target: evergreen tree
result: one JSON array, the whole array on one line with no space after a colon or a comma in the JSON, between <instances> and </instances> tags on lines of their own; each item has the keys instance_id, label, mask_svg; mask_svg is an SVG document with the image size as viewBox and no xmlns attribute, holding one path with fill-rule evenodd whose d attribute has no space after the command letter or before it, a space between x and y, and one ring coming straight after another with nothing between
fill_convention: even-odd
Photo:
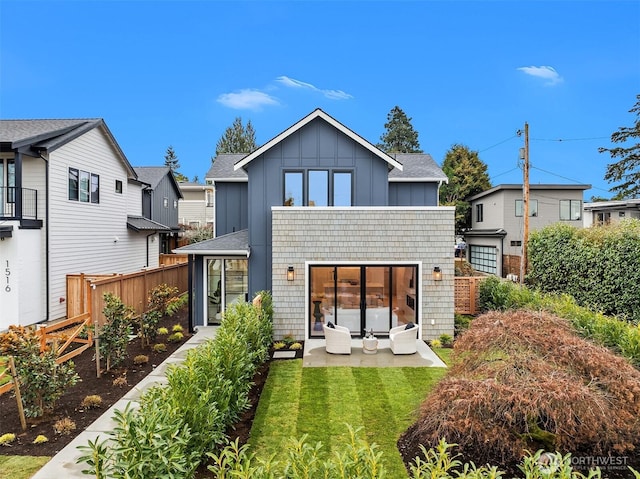
<instances>
[{"instance_id":1,"label":"evergreen tree","mask_svg":"<svg viewBox=\"0 0 640 479\"><path fill-rule=\"evenodd\" d=\"M418 134L414 129L411 123L412 118L408 118L407 116L399 106L395 106L387 116L387 122L384 126L386 131L380 137L381 142L375 146L387 153L422 153L419 143Z\"/></svg>"},{"instance_id":2,"label":"evergreen tree","mask_svg":"<svg viewBox=\"0 0 640 479\"><path fill-rule=\"evenodd\" d=\"M172 172L176 172L180 167L179 161L177 156L171 144L167 149L164 157L165 159L165 166L170 168Z\"/></svg>"},{"instance_id":3,"label":"evergreen tree","mask_svg":"<svg viewBox=\"0 0 640 479\"><path fill-rule=\"evenodd\" d=\"M446 154L441 168L448 178L448 184L443 184L440 189L440 205L456 206L456 217L455 226L457 234L471 227L471 205L465 200L469 197L491 188L491 183L487 171L488 167L479 157L477 151L471 151L467 146L454 144Z\"/></svg>"},{"instance_id":4,"label":"evergreen tree","mask_svg":"<svg viewBox=\"0 0 640 479\"><path fill-rule=\"evenodd\" d=\"M241 117L237 117L231 126L226 129L223 135L217 143L216 148L216 156L222 153L249 153L257 148L255 137L255 132L250 120L243 126Z\"/></svg>"},{"instance_id":5,"label":"evergreen tree","mask_svg":"<svg viewBox=\"0 0 640 479\"><path fill-rule=\"evenodd\" d=\"M609 152L612 159L619 158L618 162L608 164L604 179L610 183L621 182L612 187L610 191L615 192L615 200L640 197L640 142L630 144L627 148L621 146L610 148L599 148L599 152ZM633 139L640 139L640 94L636 96L637 102L629 112L636 114L636 119L634 125L630 127L621 127L611 135L611 143L624 143Z\"/></svg>"}]
</instances>

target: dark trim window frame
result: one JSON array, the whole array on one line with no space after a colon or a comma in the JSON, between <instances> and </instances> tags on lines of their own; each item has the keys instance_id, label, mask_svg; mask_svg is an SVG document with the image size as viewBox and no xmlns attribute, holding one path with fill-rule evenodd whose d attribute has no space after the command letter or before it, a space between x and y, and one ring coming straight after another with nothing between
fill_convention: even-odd
<instances>
[{"instance_id":1,"label":"dark trim window frame","mask_svg":"<svg viewBox=\"0 0 640 479\"><path fill-rule=\"evenodd\" d=\"M529 217L538 217L538 199L530 199L529 210ZM523 217L524 211L524 201L521 199L515 199L515 217Z\"/></svg>"},{"instance_id":2,"label":"dark trim window frame","mask_svg":"<svg viewBox=\"0 0 640 479\"><path fill-rule=\"evenodd\" d=\"M483 222L483 205L482 203L474 205L476 206L475 211L476 209L476 222L481 223L479 222Z\"/></svg>"},{"instance_id":3,"label":"dark trim window frame","mask_svg":"<svg viewBox=\"0 0 640 479\"><path fill-rule=\"evenodd\" d=\"M282 197L284 206L353 206L353 171L342 169L318 168L309 169L295 169L283 171L283 192Z\"/></svg>"},{"instance_id":4,"label":"dark trim window frame","mask_svg":"<svg viewBox=\"0 0 640 479\"><path fill-rule=\"evenodd\" d=\"M100 191L99 187L100 183L100 179L99 175L75 168L68 167L68 200L73 201L84 203L100 204Z\"/></svg>"},{"instance_id":5,"label":"dark trim window frame","mask_svg":"<svg viewBox=\"0 0 640 479\"><path fill-rule=\"evenodd\" d=\"M115 180L115 192L119 194L122 194L123 192L123 182L120 180Z\"/></svg>"}]
</instances>

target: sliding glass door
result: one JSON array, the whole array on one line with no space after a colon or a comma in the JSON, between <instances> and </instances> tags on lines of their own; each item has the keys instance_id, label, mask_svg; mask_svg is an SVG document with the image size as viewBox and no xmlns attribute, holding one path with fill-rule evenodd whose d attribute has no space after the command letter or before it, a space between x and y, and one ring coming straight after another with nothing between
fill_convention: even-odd
<instances>
[{"instance_id":1,"label":"sliding glass door","mask_svg":"<svg viewBox=\"0 0 640 479\"><path fill-rule=\"evenodd\" d=\"M311 337L323 337L322 325L330 322L347 327L356 338L362 336L367 332L372 332L377 335L386 335L392 327L411 322L417 323L416 292L417 265L349 265L321 266L310 266L310 295L309 328Z\"/></svg>"}]
</instances>

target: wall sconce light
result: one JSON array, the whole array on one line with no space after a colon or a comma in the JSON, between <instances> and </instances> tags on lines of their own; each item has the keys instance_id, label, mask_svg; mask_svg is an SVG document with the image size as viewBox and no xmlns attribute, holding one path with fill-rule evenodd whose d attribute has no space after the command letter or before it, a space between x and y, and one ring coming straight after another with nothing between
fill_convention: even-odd
<instances>
[{"instance_id":1,"label":"wall sconce light","mask_svg":"<svg viewBox=\"0 0 640 479\"><path fill-rule=\"evenodd\" d=\"M294 268L293 266L288 266L287 271L287 281L294 281L295 277L295 273Z\"/></svg>"},{"instance_id":2,"label":"wall sconce light","mask_svg":"<svg viewBox=\"0 0 640 479\"><path fill-rule=\"evenodd\" d=\"M432 275L434 281L442 281L442 273L440 267L436 266L437 267L434 267Z\"/></svg>"}]
</instances>

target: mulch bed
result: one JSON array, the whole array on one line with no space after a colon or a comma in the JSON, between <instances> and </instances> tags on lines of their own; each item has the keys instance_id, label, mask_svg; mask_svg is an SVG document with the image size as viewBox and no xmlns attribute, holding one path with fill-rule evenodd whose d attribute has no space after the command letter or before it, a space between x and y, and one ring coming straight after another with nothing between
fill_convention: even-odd
<instances>
[{"instance_id":1,"label":"mulch bed","mask_svg":"<svg viewBox=\"0 0 640 479\"><path fill-rule=\"evenodd\" d=\"M2 416L0 427L0 435L10 432L16 434L16 440L9 446L0 447L0 455L54 456L141 380L149 374L189 338L187 311L181 311L173 317L162 320L160 325L169 328L179 323L183 328L184 339L178 343L167 343L167 352L156 353L147 348L142 348L138 338L130 342L128 349L128 357L123 366L114 371L102 373L102 378L96 378L96 365L94 359L94 349L89 349L73 359L76 371L81 379L77 384L70 388L57 402L53 413L37 419L27 419L27 430L22 432L15 398L11 392L0 395L0 409ZM266 361L257 371L250 394L251 408L245 412L239 422L227 430L227 434L232 441L239 437L240 444L247 443L260 396L268 375L270 361ZM54 432L53 424L66 416L76 423L76 429L67 435L59 435ZM81 407L82 400L89 395L99 395L102 399L102 407L95 409L89 409ZM133 365L133 358L140 354L148 355L150 360L147 364L139 366ZM128 385L120 387L113 385L114 379L125 376ZM39 434L48 437L48 442L36 445L32 442ZM206 465L202 465L198 477L210 477L206 474ZM302 349L296 352L296 358L302 358Z\"/></svg>"}]
</instances>

